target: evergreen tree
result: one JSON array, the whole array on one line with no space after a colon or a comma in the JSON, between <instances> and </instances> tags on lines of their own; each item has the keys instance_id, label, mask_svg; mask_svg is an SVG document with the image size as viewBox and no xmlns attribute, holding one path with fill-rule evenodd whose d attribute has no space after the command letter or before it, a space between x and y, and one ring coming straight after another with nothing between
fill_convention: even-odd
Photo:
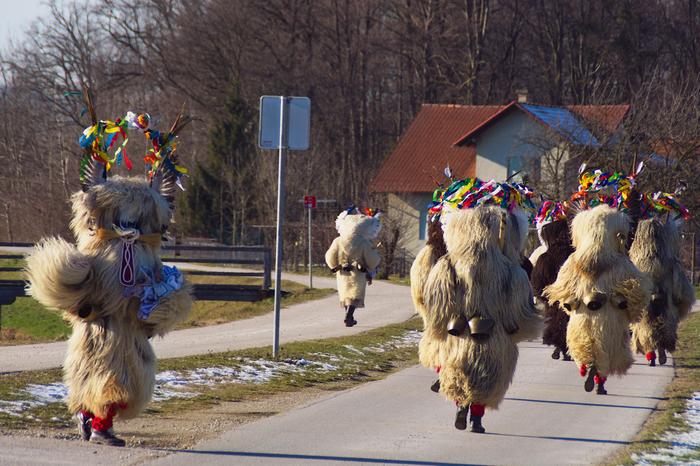
<instances>
[{"instance_id":1,"label":"evergreen tree","mask_svg":"<svg viewBox=\"0 0 700 466\"><path fill-rule=\"evenodd\" d=\"M253 144L255 127L253 112L240 95L238 83L232 83L221 113L210 129L207 155L204 161L197 163L185 202L187 230L192 233L216 238L220 241L229 244L239 244L244 240L246 223L255 215L250 206L252 191L251 186L255 171L256 152Z\"/></svg>"}]
</instances>

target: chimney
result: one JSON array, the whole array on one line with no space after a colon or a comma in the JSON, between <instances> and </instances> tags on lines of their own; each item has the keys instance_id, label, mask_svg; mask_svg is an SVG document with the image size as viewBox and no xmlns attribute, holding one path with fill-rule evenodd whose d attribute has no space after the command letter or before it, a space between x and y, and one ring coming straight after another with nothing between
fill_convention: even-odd
<instances>
[{"instance_id":1,"label":"chimney","mask_svg":"<svg viewBox=\"0 0 700 466\"><path fill-rule=\"evenodd\" d=\"M527 103L528 92L527 89L518 89L516 90L517 102L520 103Z\"/></svg>"}]
</instances>

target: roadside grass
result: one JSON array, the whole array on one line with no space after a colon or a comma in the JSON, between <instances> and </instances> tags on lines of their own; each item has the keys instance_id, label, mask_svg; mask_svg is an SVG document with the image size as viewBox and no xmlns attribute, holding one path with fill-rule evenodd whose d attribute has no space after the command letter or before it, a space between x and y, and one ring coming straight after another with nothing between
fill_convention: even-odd
<instances>
[{"instance_id":1,"label":"roadside grass","mask_svg":"<svg viewBox=\"0 0 700 466\"><path fill-rule=\"evenodd\" d=\"M49 310L30 297L20 297L12 305L2 306L0 317L0 345L11 345L55 341L67 339L71 332L70 326L62 319L60 312ZM213 325L257 316L271 311L273 306L273 298L267 298L258 302L196 301L188 320L182 323L178 328L184 328ZM298 283L284 280L281 287L287 294L283 296L282 303L283 308L296 304L325 297L335 293L334 289L320 288L310 289ZM260 284L260 279L251 277L233 277L189 275L184 271L188 280L193 283L235 284L254 285ZM24 261L20 259L1 259L0 267L24 267ZM0 272L0 279L20 280L24 278L22 272Z\"/></svg>"},{"instance_id":2,"label":"roadside grass","mask_svg":"<svg viewBox=\"0 0 700 466\"><path fill-rule=\"evenodd\" d=\"M379 279L377 280L384 281L394 284L410 286L410 277L408 274L402 277L397 274L390 274L387 279Z\"/></svg>"},{"instance_id":3,"label":"roadside grass","mask_svg":"<svg viewBox=\"0 0 700 466\"><path fill-rule=\"evenodd\" d=\"M612 457L608 464L615 465L630 465L639 463L636 459L637 455L654 452L662 448L669 448L674 446L670 442L664 439L665 434L672 432L687 432L689 428L682 415L685 411L687 401L692 397L693 393L700 390L700 312L691 314L679 327L677 350L673 355L675 376L667 388L663 398L659 403L656 410L650 415L639 434L631 444ZM679 464L700 462L700 451L696 450L689 457L677 458ZM661 461L657 464L665 464Z\"/></svg>"},{"instance_id":4,"label":"roadside grass","mask_svg":"<svg viewBox=\"0 0 700 466\"><path fill-rule=\"evenodd\" d=\"M373 280L402 285L410 285L410 277L408 273L402 277L397 274L390 274L387 279L382 279L377 276ZM335 278L335 275L330 272L327 266L314 265L312 268L314 277L329 278ZM296 269L292 270L285 270L287 271L303 275L308 274L308 266L300 266Z\"/></svg>"},{"instance_id":5,"label":"roadside grass","mask_svg":"<svg viewBox=\"0 0 700 466\"><path fill-rule=\"evenodd\" d=\"M361 383L382 378L393 371L417 363L417 332L423 327L419 318L350 336L285 344L280 349L280 359L273 361L269 347L265 347L229 352L159 360L158 373L186 375L197 369L206 368L220 370L228 368L244 371L254 361L264 368L279 364L290 367L320 367L320 370L282 370L271 377L255 380L230 378L218 379L216 383L194 385L196 391L186 395L153 402L142 416L147 423L149 418L169 418L176 415L187 416L188 412L209 408L225 402L260 400L284 392L293 392L312 387L328 390L342 390ZM0 402L0 431L41 429L44 424L72 436L73 423L64 402L51 402L36 406L29 406L17 416L1 410L4 405ZM0 401L29 402L25 390L28 386L53 384L60 381L60 369L0 375ZM159 439L148 439L145 444L159 445ZM165 387L156 386L156 394Z\"/></svg>"},{"instance_id":6,"label":"roadside grass","mask_svg":"<svg viewBox=\"0 0 700 466\"><path fill-rule=\"evenodd\" d=\"M188 320L182 323L178 328L184 328L213 325L238 320L245 319L270 312L273 308L274 298L271 297L255 302L196 301ZM282 299L283 308L304 302L323 298L335 293L335 289L325 288L309 288L296 282L282 280L282 290L287 293ZM261 280L248 277L190 276L186 277L191 283L235 284L258 285ZM274 279L272 284L274 288Z\"/></svg>"}]
</instances>

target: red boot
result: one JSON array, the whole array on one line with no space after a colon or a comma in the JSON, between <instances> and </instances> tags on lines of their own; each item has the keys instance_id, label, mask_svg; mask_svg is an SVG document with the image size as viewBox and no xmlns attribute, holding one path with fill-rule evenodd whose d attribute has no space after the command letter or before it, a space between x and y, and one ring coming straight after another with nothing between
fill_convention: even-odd
<instances>
[{"instance_id":1,"label":"red boot","mask_svg":"<svg viewBox=\"0 0 700 466\"><path fill-rule=\"evenodd\" d=\"M594 381L597 386L596 393L599 395L607 395L607 392L604 386L604 385L606 381L608 379L597 374L594 377Z\"/></svg>"},{"instance_id":2,"label":"red boot","mask_svg":"<svg viewBox=\"0 0 700 466\"><path fill-rule=\"evenodd\" d=\"M469 420L470 426L470 431L476 433L484 433L485 429L481 423L483 415L485 414L485 406L477 403L472 403L470 407L470 416Z\"/></svg>"},{"instance_id":3,"label":"red boot","mask_svg":"<svg viewBox=\"0 0 700 466\"><path fill-rule=\"evenodd\" d=\"M648 361L649 366L653 367L654 366L656 365L656 355L654 351L649 351L651 352L647 352L645 356L647 361Z\"/></svg>"},{"instance_id":4,"label":"red boot","mask_svg":"<svg viewBox=\"0 0 700 466\"><path fill-rule=\"evenodd\" d=\"M95 416L92 420L92 434L89 440L94 443L112 446L125 446L125 441L115 436L112 429L113 423L113 418L116 414L118 409L122 409L127 408L125 404L112 404L108 406L106 417L101 417Z\"/></svg>"},{"instance_id":5,"label":"red boot","mask_svg":"<svg viewBox=\"0 0 700 466\"><path fill-rule=\"evenodd\" d=\"M580 369L579 369L581 377L585 377L587 373L587 366L588 365L584 364L582 365L581 365Z\"/></svg>"}]
</instances>

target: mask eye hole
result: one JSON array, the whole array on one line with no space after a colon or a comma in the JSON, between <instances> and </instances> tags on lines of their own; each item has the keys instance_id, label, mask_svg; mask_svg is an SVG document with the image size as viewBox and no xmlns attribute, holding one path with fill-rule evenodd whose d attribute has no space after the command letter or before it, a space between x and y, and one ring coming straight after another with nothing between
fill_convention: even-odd
<instances>
[{"instance_id":1,"label":"mask eye hole","mask_svg":"<svg viewBox=\"0 0 700 466\"><path fill-rule=\"evenodd\" d=\"M124 229L135 229L140 231L141 230L140 225L140 223L136 221L125 220L117 219L119 220L114 223L117 225L121 228Z\"/></svg>"}]
</instances>

